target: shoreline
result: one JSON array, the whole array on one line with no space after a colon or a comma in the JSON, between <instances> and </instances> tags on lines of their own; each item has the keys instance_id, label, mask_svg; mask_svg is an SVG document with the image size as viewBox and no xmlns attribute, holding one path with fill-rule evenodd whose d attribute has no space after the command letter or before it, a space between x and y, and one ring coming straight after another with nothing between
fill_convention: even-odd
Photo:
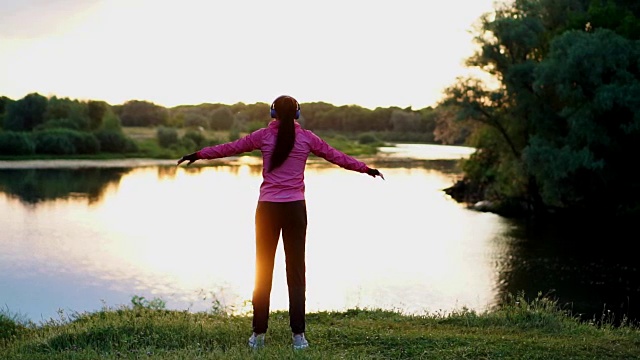
<instances>
[{"instance_id":1,"label":"shoreline","mask_svg":"<svg viewBox=\"0 0 640 360\"><path fill-rule=\"evenodd\" d=\"M158 166L176 166L177 159L130 158L129 158L123 159L42 159L20 160L0 160L0 170L23 169L90 168L101 167L106 168L125 167L123 168ZM454 159L418 159L410 157L403 157L390 155L386 155L363 156L356 156L357 159L369 164L376 164L390 166L409 166L431 162L454 162L458 160ZM250 155L246 155L212 160L201 160L197 163L189 167L195 167L225 165L237 166L242 165L261 165L261 159ZM321 159L309 158L307 163L310 165L325 162Z\"/></svg>"},{"instance_id":2,"label":"shoreline","mask_svg":"<svg viewBox=\"0 0 640 360\"><path fill-rule=\"evenodd\" d=\"M378 166L408 167L415 166L422 166L429 163L445 162L450 163L468 158L475 150L469 147L427 144L396 144L392 146L381 147L377 154L350 155L361 161ZM0 170L7 169L33 169L111 167L126 167L167 166L176 165L178 158L172 158L116 157L114 158L58 158L4 159L0 160ZM191 167L227 165L235 166L240 165L263 165L260 156L246 154L211 160L200 160ZM316 164L324 161L324 160L311 155L308 159L308 164Z\"/></svg>"}]
</instances>

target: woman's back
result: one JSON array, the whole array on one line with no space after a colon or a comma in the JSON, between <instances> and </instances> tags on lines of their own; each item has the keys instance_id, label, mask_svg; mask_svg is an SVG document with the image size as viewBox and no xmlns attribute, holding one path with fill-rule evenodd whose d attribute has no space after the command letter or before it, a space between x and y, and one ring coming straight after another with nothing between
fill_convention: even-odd
<instances>
[{"instance_id":1,"label":"woman's back","mask_svg":"<svg viewBox=\"0 0 640 360\"><path fill-rule=\"evenodd\" d=\"M293 147L285 161L278 167L268 172L277 137L279 121L271 121L268 127L255 132L255 141L262 153L263 159L263 182L260 189L260 200L278 202L304 200L305 185L304 180L304 173L308 157L312 153L344 168L360 172L366 172L367 168L365 164L334 149L312 132L301 127L299 123L295 122L295 139Z\"/></svg>"}]
</instances>

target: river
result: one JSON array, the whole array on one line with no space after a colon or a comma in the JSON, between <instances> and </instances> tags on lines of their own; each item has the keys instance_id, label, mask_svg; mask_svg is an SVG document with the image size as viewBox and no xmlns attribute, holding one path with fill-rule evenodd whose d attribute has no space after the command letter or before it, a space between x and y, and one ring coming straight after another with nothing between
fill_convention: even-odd
<instances>
[{"instance_id":1,"label":"river","mask_svg":"<svg viewBox=\"0 0 640 360\"><path fill-rule=\"evenodd\" d=\"M237 157L209 163L205 166L176 167L174 160L54 161L0 162L0 276L0 303L5 311L37 322L72 314L130 305L134 296L165 301L167 308L194 311L223 310L235 313L247 313L253 284L254 248L253 217L261 178L259 161L251 157ZM340 310L351 308L383 308L411 314L447 313L465 308L481 312L500 304L507 294L523 291L534 298L539 293L556 297L573 312L589 317L605 314L632 314L640 289L635 259L607 251L588 251L565 239L568 232L556 227L541 227L488 213L474 211L452 200L441 190L451 185L461 176L456 160L468 156L473 149L432 145L403 145L383 149L384 156L366 160L383 171L386 181L348 171L322 161L310 161L306 175L309 224L307 243L307 311ZM278 248L272 295L272 310L288 308L282 246Z\"/></svg>"}]
</instances>

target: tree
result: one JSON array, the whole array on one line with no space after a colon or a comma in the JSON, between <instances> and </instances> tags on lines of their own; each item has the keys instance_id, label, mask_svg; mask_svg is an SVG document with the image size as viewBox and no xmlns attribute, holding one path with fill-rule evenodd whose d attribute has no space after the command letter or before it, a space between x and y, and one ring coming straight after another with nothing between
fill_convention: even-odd
<instances>
[{"instance_id":1,"label":"tree","mask_svg":"<svg viewBox=\"0 0 640 360\"><path fill-rule=\"evenodd\" d=\"M102 127L104 118L107 113L109 105L103 101L95 101L91 100L93 101L88 101L87 106L88 126L90 130L94 131Z\"/></svg>"},{"instance_id":2,"label":"tree","mask_svg":"<svg viewBox=\"0 0 640 360\"><path fill-rule=\"evenodd\" d=\"M164 148L167 148L173 145L178 143L179 137L176 129L172 128L168 128L163 126L157 127L156 137L160 146Z\"/></svg>"},{"instance_id":3,"label":"tree","mask_svg":"<svg viewBox=\"0 0 640 360\"><path fill-rule=\"evenodd\" d=\"M511 4L507 4L481 18L477 40L480 50L468 60L468 65L479 67L494 77L499 86L491 87L476 79L461 79L449 88L445 100L440 104L457 110L456 119L477 122L468 140L478 149L464 165L465 181L480 184L484 197L505 202L525 200L531 209L542 212L552 206L567 209L587 208L601 212L609 212L617 206L611 195L615 184L629 186L630 192L625 206L628 210L639 204L638 184L624 175L624 159L637 135L638 91L638 44L612 32L593 28L587 21L601 3L597 0L516 0Z\"/></svg>"},{"instance_id":4,"label":"tree","mask_svg":"<svg viewBox=\"0 0 640 360\"><path fill-rule=\"evenodd\" d=\"M591 31L599 29L609 29L624 37L636 40L640 39L640 3L635 0L592 0L589 5L587 11L574 16L572 23L572 28L578 30L587 30Z\"/></svg>"},{"instance_id":5,"label":"tree","mask_svg":"<svg viewBox=\"0 0 640 360\"><path fill-rule=\"evenodd\" d=\"M402 110L394 110L391 115L391 119L390 120L393 127L393 131L400 132L415 132L420 131L420 119L419 115L411 112L407 112Z\"/></svg>"},{"instance_id":6,"label":"tree","mask_svg":"<svg viewBox=\"0 0 640 360\"><path fill-rule=\"evenodd\" d=\"M322 102L316 102L312 103L307 103L301 106L301 116L304 121L305 127L315 131L320 130L337 129L339 125L335 118L331 116L331 111L336 107L328 103Z\"/></svg>"},{"instance_id":7,"label":"tree","mask_svg":"<svg viewBox=\"0 0 640 360\"><path fill-rule=\"evenodd\" d=\"M239 117L244 118L248 122L259 122L265 124L270 120L270 104L269 104L259 102L254 104L247 104L247 105L240 103L236 104L231 107L233 112Z\"/></svg>"},{"instance_id":8,"label":"tree","mask_svg":"<svg viewBox=\"0 0 640 360\"><path fill-rule=\"evenodd\" d=\"M35 145L32 139L31 134L24 132L2 131L0 134L0 154L5 155L31 155L35 153Z\"/></svg>"},{"instance_id":9,"label":"tree","mask_svg":"<svg viewBox=\"0 0 640 360\"><path fill-rule=\"evenodd\" d=\"M214 110L210 113L209 121L209 125L211 129L216 130L229 130L234 122L234 116L231 110L227 107L221 107Z\"/></svg>"},{"instance_id":10,"label":"tree","mask_svg":"<svg viewBox=\"0 0 640 360\"><path fill-rule=\"evenodd\" d=\"M460 110L451 106L439 106L433 111L434 127L434 140L443 144L452 145L465 145L471 134L476 123L469 120L455 120Z\"/></svg>"},{"instance_id":11,"label":"tree","mask_svg":"<svg viewBox=\"0 0 640 360\"><path fill-rule=\"evenodd\" d=\"M152 126L166 125L168 120L169 114L167 109L151 102L143 101L133 100L125 103L120 107L117 110L123 126L143 126L147 127Z\"/></svg>"},{"instance_id":12,"label":"tree","mask_svg":"<svg viewBox=\"0 0 640 360\"><path fill-rule=\"evenodd\" d=\"M111 131L122 132L121 120L118 116L113 110L113 109L108 106L104 115L101 126L98 130L107 130Z\"/></svg>"},{"instance_id":13,"label":"tree","mask_svg":"<svg viewBox=\"0 0 640 360\"><path fill-rule=\"evenodd\" d=\"M392 108L384 108L378 107L371 112L370 119L371 129L375 131L392 131L392 125L390 121L391 113L395 110Z\"/></svg>"},{"instance_id":14,"label":"tree","mask_svg":"<svg viewBox=\"0 0 640 360\"><path fill-rule=\"evenodd\" d=\"M530 208L542 210L545 206L541 199L535 177L528 173L523 164L522 155L531 135L535 122L546 116L546 106L544 100L538 97L533 86L535 69L548 53L550 40L557 34L563 32L574 13L585 10L585 1L575 0L516 0L511 4L499 5L495 11L480 18L476 40L480 48L467 62L468 66L477 67L488 73L499 84L493 87L475 78L460 79L446 90L446 96L439 105L458 109L457 120L477 122L469 139L470 145L478 149L464 165L466 181L482 184L482 190L485 198L504 202L525 200Z\"/></svg>"},{"instance_id":15,"label":"tree","mask_svg":"<svg viewBox=\"0 0 640 360\"><path fill-rule=\"evenodd\" d=\"M0 96L0 130L4 125L4 118L9 104L13 102L13 100L5 96Z\"/></svg>"},{"instance_id":16,"label":"tree","mask_svg":"<svg viewBox=\"0 0 640 360\"><path fill-rule=\"evenodd\" d=\"M623 212L633 207L640 198L640 180L630 174L628 167L633 160L630 155L636 152L640 137L640 43L625 38L609 30L601 29L593 32L570 31L554 39L549 54L536 70L534 86L538 95L546 99L554 99L550 109L552 114L539 120L536 128L541 129L533 134L524 156L525 165L536 178L546 203L564 207L581 208L599 208ZM622 191L625 196L616 196Z\"/></svg>"},{"instance_id":17,"label":"tree","mask_svg":"<svg viewBox=\"0 0 640 360\"><path fill-rule=\"evenodd\" d=\"M27 95L22 99L9 103L6 112L3 126L5 130L22 131L31 131L37 126L43 123L45 118L44 116L47 108L48 102L47 98L37 93L32 93Z\"/></svg>"},{"instance_id":18,"label":"tree","mask_svg":"<svg viewBox=\"0 0 640 360\"><path fill-rule=\"evenodd\" d=\"M44 122L41 126L48 128L69 128L69 129L85 131L89 129L89 119L87 115L87 105L76 100L72 100L68 98L60 98L53 96L49 99L44 116Z\"/></svg>"},{"instance_id":19,"label":"tree","mask_svg":"<svg viewBox=\"0 0 640 360\"><path fill-rule=\"evenodd\" d=\"M371 130L368 126L369 120L368 116L372 111L356 105L350 105L348 106L342 106L336 109L336 118L340 120L340 130L352 133Z\"/></svg>"},{"instance_id":20,"label":"tree","mask_svg":"<svg viewBox=\"0 0 640 360\"><path fill-rule=\"evenodd\" d=\"M182 120L183 126L193 128L197 128L201 127L207 129L209 128L209 118L205 115L198 112L190 111L192 112L185 112L178 115Z\"/></svg>"},{"instance_id":21,"label":"tree","mask_svg":"<svg viewBox=\"0 0 640 360\"><path fill-rule=\"evenodd\" d=\"M14 101L5 96L0 96L0 114L3 114L6 110L7 107L9 103L13 102Z\"/></svg>"}]
</instances>

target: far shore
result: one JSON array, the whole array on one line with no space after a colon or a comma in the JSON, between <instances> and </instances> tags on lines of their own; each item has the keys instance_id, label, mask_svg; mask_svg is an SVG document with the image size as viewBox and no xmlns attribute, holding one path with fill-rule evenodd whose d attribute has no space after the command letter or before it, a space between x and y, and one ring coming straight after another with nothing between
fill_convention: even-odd
<instances>
[{"instance_id":1,"label":"far shore","mask_svg":"<svg viewBox=\"0 0 640 360\"><path fill-rule=\"evenodd\" d=\"M0 160L0 169L21 169L44 168L80 168L103 167L132 167L155 166L175 165L178 160L168 159L155 159L131 158L129 159L56 159L12 160Z\"/></svg>"},{"instance_id":2,"label":"far shore","mask_svg":"<svg viewBox=\"0 0 640 360\"><path fill-rule=\"evenodd\" d=\"M18 160L0 160L0 170L11 169L41 169L64 168L124 168L177 165L177 159L130 158L122 159L40 159ZM436 159L418 159L410 157L398 156L395 154L379 154L377 155L356 156L357 159L368 164L376 164L376 166L407 167L415 166L430 161L455 161L455 159L448 158ZM261 165L262 161L259 157L248 155L211 160L199 160L190 167L203 166L232 165L232 166L243 165ZM308 163L310 165L326 163L324 160L310 156Z\"/></svg>"},{"instance_id":3,"label":"far shore","mask_svg":"<svg viewBox=\"0 0 640 360\"><path fill-rule=\"evenodd\" d=\"M376 164L376 166L409 167L419 165L429 161L454 161L467 158L476 150L470 147L427 144L396 144L378 148L378 153L374 155L354 155L355 158L368 164ZM121 167L129 168L133 167L164 166L176 165L178 158L173 159L161 158L107 158L59 159L54 158L32 159L10 159L0 160L0 169L76 168ZM190 166L225 165L261 165L261 160L259 156L248 154L212 160L201 160ZM307 164L321 163L322 159L310 156Z\"/></svg>"}]
</instances>

